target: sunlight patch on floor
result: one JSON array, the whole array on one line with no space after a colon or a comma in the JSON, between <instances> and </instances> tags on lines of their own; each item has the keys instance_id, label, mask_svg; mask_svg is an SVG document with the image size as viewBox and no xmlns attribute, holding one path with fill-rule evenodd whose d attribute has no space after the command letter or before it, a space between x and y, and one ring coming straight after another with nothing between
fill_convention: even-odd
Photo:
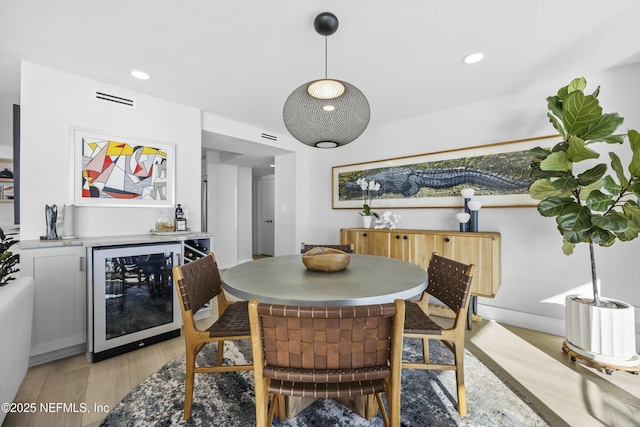
<instances>
[{"instance_id":1,"label":"sunlight patch on floor","mask_svg":"<svg viewBox=\"0 0 640 427\"><path fill-rule=\"evenodd\" d=\"M471 345L467 347L477 356L474 346L507 373L513 383L530 393L542 404L539 410L551 421L558 418L570 425L611 425L612 420L616 420L616 425L620 425L620 415L633 422L630 426L640 418L640 402L637 392L626 393L625 386L617 386L616 381L629 381L626 377L616 378L570 361L569 356L563 353L561 347L561 338L558 337L557 350L543 351L498 323L494 322L486 322L469 339ZM523 359L532 369L522 369ZM617 372L613 375L630 375L624 372ZM558 384L551 389L548 384ZM602 382L603 377L608 382Z\"/></svg>"}]
</instances>

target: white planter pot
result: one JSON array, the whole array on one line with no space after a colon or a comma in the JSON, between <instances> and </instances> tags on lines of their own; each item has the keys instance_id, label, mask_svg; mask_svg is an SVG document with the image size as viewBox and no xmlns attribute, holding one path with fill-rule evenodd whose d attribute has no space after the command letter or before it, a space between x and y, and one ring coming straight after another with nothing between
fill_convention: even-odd
<instances>
[{"instance_id":1,"label":"white planter pot","mask_svg":"<svg viewBox=\"0 0 640 427\"><path fill-rule=\"evenodd\" d=\"M624 302L610 299L602 299L616 304L617 308L597 307L592 305L593 298L588 296L567 295L565 301L566 342L569 348L579 354L598 362L626 367L638 366L640 362L640 356L636 353L635 342L635 330L634 307Z\"/></svg>"},{"instance_id":2,"label":"white planter pot","mask_svg":"<svg viewBox=\"0 0 640 427\"><path fill-rule=\"evenodd\" d=\"M371 228L372 220L372 216L362 216L363 222L363 228Z\"/></svg>"}]
</instances>

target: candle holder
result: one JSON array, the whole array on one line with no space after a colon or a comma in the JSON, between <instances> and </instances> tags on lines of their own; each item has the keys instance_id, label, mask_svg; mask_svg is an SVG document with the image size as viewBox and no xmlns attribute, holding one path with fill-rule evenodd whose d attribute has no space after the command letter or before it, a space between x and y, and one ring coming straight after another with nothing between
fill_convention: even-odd
<instances>
[{"instance_id":1,"label":"candle holder","mask_svg":"<svg viewBox=\"0 0 640 427\"><path fill-rule=\"evenodd\" d=\"M464 209L465 213L470 213L470 210L468 206L468 203L471 199L475 193L475 190L472 188L466 188L461 190L461 196L463 197L464 201Z\"/></svg>"},{"instance_id":2,"label":"candle holder","mask_svg":"<svg viewBox=\"0 0 640 427\"><path fill-rule=\"evenodd\" d=\"M470 214L465 212L463 213L458 213L456 214L456 218L458 221L460 225L460 232L465 232L469 231L469 226Z\"/></svg>"},{"instance_id":3,"label":"candle holder","mask_svg":"<svg viewBox=\"0 0 640 427\"><path fill-rule=\"evenodd\" d=\"M470 220L469 231L474 232L478 232L478 212L482 206L482 202L476 200L472 200L468 202L468 206L470 211Z\"/></svg>"}]
</instances>

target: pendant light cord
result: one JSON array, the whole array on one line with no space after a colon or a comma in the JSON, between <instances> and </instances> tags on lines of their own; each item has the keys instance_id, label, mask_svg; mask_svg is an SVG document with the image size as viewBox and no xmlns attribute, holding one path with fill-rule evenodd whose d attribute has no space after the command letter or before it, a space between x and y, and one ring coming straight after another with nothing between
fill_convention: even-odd
<instances>
[{"instance_id":1,"label":"pendant light cord","mask_svg":"<svg viewBox=\"0 0 640 427\"><path fill-rule=\"evenodd\" d=\"M327 70L328 56L327 51L328 53L328 36L325 35L325 81L327 78Z\"/></svg>"}]
</instances>

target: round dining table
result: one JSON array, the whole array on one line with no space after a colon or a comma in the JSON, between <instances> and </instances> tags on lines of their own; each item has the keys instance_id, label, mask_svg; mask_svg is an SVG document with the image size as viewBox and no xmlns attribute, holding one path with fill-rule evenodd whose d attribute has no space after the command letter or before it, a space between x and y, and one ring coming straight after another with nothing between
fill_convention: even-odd
<instances>
[{"instance_id":1,"label":"round dining table","mask_svg":"<svg viewBox=\"0 0 640 427\"><path fill-rule=\"evenodd\" d=\"M309 271L302 262L302 255L296 254L264 258L240 264L225 271L222 276L223 286L226 292L241 299L256 299L263 303L310 306L359 305L387 303L399 299L410 299L420 295L427 285L427 272L419 266L400 260L386 257L360 254L350 254L351 258L349 265L342 271L332 272Z\"/></svg>"}]
</instances>

